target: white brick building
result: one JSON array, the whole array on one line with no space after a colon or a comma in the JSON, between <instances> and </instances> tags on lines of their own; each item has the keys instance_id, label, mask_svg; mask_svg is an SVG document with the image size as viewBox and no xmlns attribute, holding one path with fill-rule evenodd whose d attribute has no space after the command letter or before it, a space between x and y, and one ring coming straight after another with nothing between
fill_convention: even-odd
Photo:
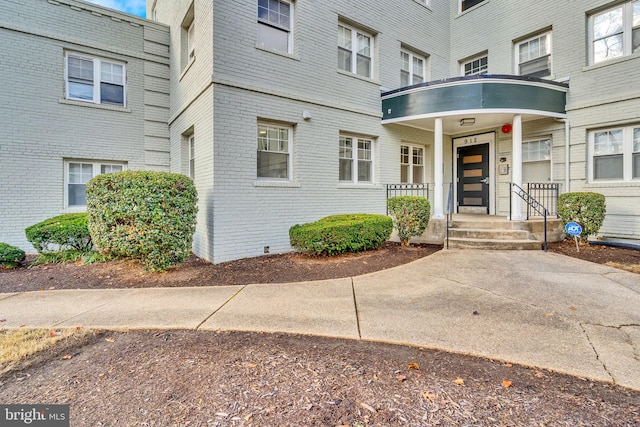
<instances>
[{"instance_id":1,"label":"white brick building","mask_svg":"<svg viewBox=\"0 0 640 427\"><path fill-rule=\"evenodd\" d=\"M385 213L386 184L427 183L435 224L443 215L451 181L456 211L519 218L524 211L517 198L510 202L510 183L557 183L562 191L596 191L607 196L607 214L602 235L640 238L640 1L510 2L503 0L403 0L399 2L280 0L148 0L147 21L74 0L6 0L0 3L0 44L11 60L0 63L3 97L0 178L2 213L0 240L29 249L23 228L43 219L82 206L70 206L70 197L83 192L69 180L82 178L82 164L100 174L102 166L168 169L194 177L200 201L194 253L215 262L290 250L288 228L335 213ZM91 60L95 71L105 63L109 68L107 81L94 81L92 99L83 69ZM483 160L481 169L473 168L475 158Z\"/></svg>"}]
</instances>

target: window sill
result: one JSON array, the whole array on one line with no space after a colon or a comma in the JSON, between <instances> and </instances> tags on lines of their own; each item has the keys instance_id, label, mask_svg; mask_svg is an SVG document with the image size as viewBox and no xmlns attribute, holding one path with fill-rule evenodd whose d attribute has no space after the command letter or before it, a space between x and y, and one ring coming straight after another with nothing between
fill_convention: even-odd
<instances>
[{"instance_id":1,"label":"window sill","mask_svg":"<svg viewBox=\"0 0 640 427\"><path fill-rule=\"evenodd\" d=\"M628 55L608 60L593 64L583 67L582 71L589 71L599 69L605 67L614 65L639 58L640 58L640 53L634 53L629 55Z\"/></svg>"},{"instance_id":2,"label":"window sill","mask_svg":"<svg viewBox=\"0 0 640 427\"><path fill-rule=\"evenodd\" d=\"M491 2L489 1L491 0L485 0L480 3L464 11L459 12L457 16L454 18L456 19L459 17L463 16ZM458 0L459 6L460 8L460 0Z\"/></svg>"},{"instance_id":3,"label":"window sill","mask_svg":"<svg viewBox=\"0 0 640 427\"><path fill-rule=\"evenodd\" d=\"M79 213L86 212L87 208L86 206L74 206L70 207L65 207L62 211L61 213L65 214L68 213Z\"/></svg>"},{"instance_id":4,"label":"window sill","mask_svg":"<svg viewBox=\"0 0 640 427\"><path fill-rule=\"evenodd\" d=\"M342 70L338 69L337 72L342 75L357 79L362 81L374 84L380 87L381 83L381 82L377 80L370 78L361 76L355 73L349 72Z\"/></svg>"},{"instance_id":5,"label":"window sill","mask_svg":"<svg viewBox=\"0 0 640 427\"><path fill-rule=\"evenodd\" d=\"M257 43L256 42L255 47L255 48L262 51L284 57L290 59L298 61L300 61L300 57L299 56L292 53L286 52L279 50L267 47L264 46Z\"/></svg>"},{"instance_id":6,"label":"window sill","mask_svg":"<svg viewBox=\"0 0 640 427\"><path fill-rule=\"evenodd\" d=\"M188 71L192 66L196 59L195 55L187 64L181 73L180 78L179 76L179 81L181 81Z\"/></svg>"},{"instance_id":7,"label":"window sill","mask_svg":"<svg viewBox=\"0 0 640 427\"><path fill-rule=\"evenodd\" d=\"M118 106L114 105L102 104L97 104L90 102L74 100L67 99L59 99L59 103L61 104L78 106L92 108L104 110L117 111L122 112L131 113L131 109L127 107Z\"/></svg>"},{"instance_id":8,"label":"window sill","mask_svg":"<svg viewBox=\"0 0 640 427\"><path fill-rule=\"evenodd\" d=\"M300 184L293 182L289 181L285 181L271 180L266 179L262 180L253 180L253 186L256 187L284 188L301 188Z\"/></svg>"},{"instance_id":9,"label":"window sill","mask_svg":"<svg viewBox=\"0 0 640 427\"><path fill-rule=\"evenodd\" d=\"M378 190L383 189L383 186L375 184L369 183L364 183L360 184L356 183L348 183L344 182L346 183L338 183L337 189L355 189Z\"/></svg>"},{"instance_id":10,"label":"window sill","mask_svg":"<svg viewBox=\"0 0 640 427\"><path fill-rule=\"evenodd\" d=\"M629 181L591 181L584 186L587 188L607 188L630 187L640 187L640 179L635 179L637 180Z\"/></svg>"}]
</instances>

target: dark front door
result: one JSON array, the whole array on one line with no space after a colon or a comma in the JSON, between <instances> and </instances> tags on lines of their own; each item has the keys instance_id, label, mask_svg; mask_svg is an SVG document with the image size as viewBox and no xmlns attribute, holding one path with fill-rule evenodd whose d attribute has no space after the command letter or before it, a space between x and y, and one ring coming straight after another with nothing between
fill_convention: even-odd
<instances>
[{"instance_id":1,"label":"dark front door","mask_svg":"<svg viewBox=\"0 0 640 427\"><path fill-rule=\"evenodd\" d=\"M457 192L458 202L458 213L465 213L488 214L489 210L489 144L480 144L472 146L459 147L457 152L458 160L458 188Z\"/></svg>"}]
</instances>

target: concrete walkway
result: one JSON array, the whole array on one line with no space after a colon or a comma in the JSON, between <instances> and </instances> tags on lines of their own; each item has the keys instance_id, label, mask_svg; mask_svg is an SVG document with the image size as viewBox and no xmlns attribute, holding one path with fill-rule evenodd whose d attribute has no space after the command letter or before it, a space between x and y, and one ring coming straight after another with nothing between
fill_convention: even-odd
<instances>
[{"instance_id":1,"label":"concrete walkway","mask_svg":"<svg viewBox=\"0 0 640 427\"><path fill-rule=\"evenodd\" d=\"M640 390L640 275L542 251L494 251L444 250L404 266L357 277L304 283L214 287L96 290L64 290L0 294L0 327L76 327L115 329L181 329L285 332L407 344L483 356L615 383Z\"/></svg>"}]
</instances>

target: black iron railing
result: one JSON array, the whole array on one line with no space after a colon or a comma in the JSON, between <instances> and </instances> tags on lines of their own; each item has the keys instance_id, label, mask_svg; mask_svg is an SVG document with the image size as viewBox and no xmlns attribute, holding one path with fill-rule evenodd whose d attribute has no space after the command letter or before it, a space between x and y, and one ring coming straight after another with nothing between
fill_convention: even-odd
<instances>
[{"instance_id":1,"label":"black iron railing","mask_svg":"<svg viewBox=\"0 0 640 427\"><path fill-rule=\"evenodd\" d=\"M424 198L429 199L429 184L427 183L412 184L408 183L403 183L399 184L386 184L386 195L387 199L397 196L419 196Z\"/></svg>"},{"instance_id":2,"label":"black iron railing","mask_svg":"<svg viewBox=\"0 0 640 427\"><path fill-rule=\"evenodd\" d=\"M527 203L527 211L531 210L537 213L544 218L544 239L543 248L546 253L547 249L547 218L549 214L548 209L526 191L516 184L511 182L509 206L510 205L509 219L513 220L512 203L513 193Z\"/></svg>"},{"instance_id":3,"label":"black iron railing","mask_svg":"<svg viewBox=\"0 0 640 427\"><path fill-rule=\"evenodd\" d=\"M558 200L560 192L560 183L527 183L527 193L533 198L538 201L547 208L549 214L558 217ZM527 219L533 216L538 216L536 211L529 205L527 205Z\"/></svg>"}]
</instances>

